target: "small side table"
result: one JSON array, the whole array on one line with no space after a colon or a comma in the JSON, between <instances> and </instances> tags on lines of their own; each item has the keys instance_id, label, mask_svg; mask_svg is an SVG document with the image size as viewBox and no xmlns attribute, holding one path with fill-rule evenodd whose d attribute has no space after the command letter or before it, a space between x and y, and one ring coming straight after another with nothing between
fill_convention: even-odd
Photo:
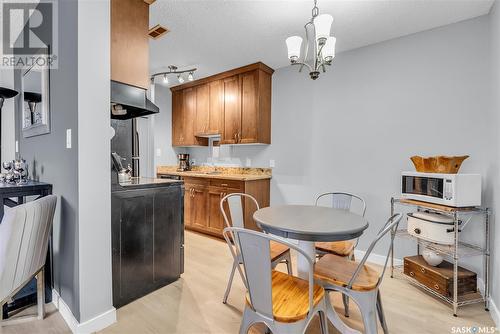
<instances>
[{"instance_id":1,"label":"small side table","mask_svg":"<svg viewBox=\"0 0 500 334\"><path fill-rule=\"evenodd\" d=\"M0 223L3 218L4 212L4 206L13 207L26 203L26 196L37 196L37 199L52 194L52 184L29 180L25 183L21 184L14 184L0 183ZM13 311L36 303L37 299L36 288L36 280L34 279L13 298L13 302L5 304L2 311L4 319L8 319L8 313ZM52 280L53 276L52 269L52 231L51 230L45 268L45 302L48 303L52 301Z\"/></svg>"}]
</instances>

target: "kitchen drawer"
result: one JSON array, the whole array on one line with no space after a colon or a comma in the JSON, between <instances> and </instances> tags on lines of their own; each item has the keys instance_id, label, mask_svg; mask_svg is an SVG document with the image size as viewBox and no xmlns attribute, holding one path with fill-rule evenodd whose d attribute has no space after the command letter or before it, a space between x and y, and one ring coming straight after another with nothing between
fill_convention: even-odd
<instances>
[{"instance_id":1,"label":"kitchen drawer","mask_svg":"<svg viewBox=\"0 0 500 334\"><path fill-rule=\"evenodd\" d=\"M244 188L244 182L236 180L213 179L212 179L210 181L210 186L212 186L222 188L231 188L237 190L243 190Z\"/></svg>"},{"instance_id":2,"label":"kitchen drawer","mask_svg":"<svg viewBox=\"0 0 500 334\"><path fill-rule=\"evenodd\" d=\"M453 294L453 266L450 262L443 261L439 266L433 267L426 263L422 256L404 257L404 273L421 283L444 296L452 298ZM477 288L477 274L462 267L458 267L458 296L476 292Z\"/></svg>"},{"instance_id":3,"label":"kitchen drawer","mask_svg":"<svg viewBox=\"0 0 500 334\"><path fill-rule=\"evenodd\" d=\"M183 177L184 183L187 185L195 185L208 186L209 184L209 180L205 178L197 177Z\"/></svg>"}]
</instances>

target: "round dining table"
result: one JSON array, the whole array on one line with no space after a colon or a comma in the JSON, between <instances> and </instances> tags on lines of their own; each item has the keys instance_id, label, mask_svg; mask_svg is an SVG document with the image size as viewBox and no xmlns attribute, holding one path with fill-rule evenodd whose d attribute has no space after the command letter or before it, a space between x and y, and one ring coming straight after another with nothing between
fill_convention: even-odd
<instances>
[{"instance_id":1,"label":"round dining table","mask_svg":"<svg viewBox=\"0 0 500 334\"><path fill-rule=\"evenodd\" d=\"M314 261L316 255L315 248L315 242L324 241L342 241L355 239L362 235L368 226L368 221L363 217L345 210L319 206L301 205L283 205L263 208L258 210L254 213L253 217L259 227L266 232L281 237L298 241L298 247L304 251ZM332 307L327 313L329 319L338 330L342 333L360 333L346 325L338 316ZM307 260L299 254L297 258L297 264L298 276L304 279L308 278L309 265Z\"/></svg>"}]
</instances>

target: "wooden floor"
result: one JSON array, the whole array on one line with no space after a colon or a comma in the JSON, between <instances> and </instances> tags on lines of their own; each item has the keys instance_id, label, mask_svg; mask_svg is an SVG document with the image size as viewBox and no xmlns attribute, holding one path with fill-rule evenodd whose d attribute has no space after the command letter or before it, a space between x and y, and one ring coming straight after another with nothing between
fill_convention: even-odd
<instances>
[{"instance_id":1,"label":"wooden floor","mask_svg":"<svg viewBox=\"0 0 500 334\"><path fill-rule=\"evenodd\" d=\"M236 277L227 306L221 302L232 261L226 245L221 241L187 231L186 236L186 245L185 272L181 279L172 284L119 309L117 313L118 322L102 331L103 334L182 333L188 334L215 333L233 334L238 332L244 301L244 287L240 278ZM452 316L450 308L404 281L386 276L382 286L383 300L390 333L452 333L452 326L494 326L493 321L481 305L468 306L460 309L460 316L456 318ZM46 320L16 326L0 328L0 334L68 333L69 329L58 312L52 308ZM351 302L352 316L346 320L352 327L362 330L362 324L356 307ZM319 323L314 321L307 333L319 333ZM341 311L341 301L339 296L333 296L335 306ZM264 333L264 329L260 326L251 329L250 334ZM330 326L330 333L338 333L334 328Z\"/></svg>"}]
</instances>

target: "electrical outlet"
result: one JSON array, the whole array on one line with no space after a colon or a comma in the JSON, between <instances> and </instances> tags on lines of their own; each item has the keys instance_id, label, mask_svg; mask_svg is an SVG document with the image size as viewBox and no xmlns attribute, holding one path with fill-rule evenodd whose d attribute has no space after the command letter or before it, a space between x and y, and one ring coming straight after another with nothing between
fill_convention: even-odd
<instances>
[{"instance_id":1,"label":"electrical outlet","mask_svg":"<svg viewBox=\"0 0 500 334\"><path fill-rule=\"evenodd\" d=\"M157 157L161 157L161 150L162 149L158 148L156 150L156 155Z\"/></svg>"},{"instance_id":2,"label":"electrical outlet","mask_svg":"<svg viewBox=\"0 0 500 334\"><path fill-rule=\"evenodd\" d=\"M67 129L66 132L66 147L67 149L71 149L72 147L72 131L71 129Z\"/></svg>"},{"instance_id":3,"label":"electrical outlet","mask_svg":"<svg viewBox=\"0 0 500 334\"><path fill-rule=\"evenodd\" d=\"M275 168L275 160L270 160L269 163L269 167L271 168Z\"/></svg>"},{"instance_id":4,"label":"electrical outlet","mask_svg":"<svg viewBox=\"0 0 500 334\"><path fill-rule=\"evenodd\" d=\"M250 158L246 158L246 167L251 167L251 165L252 163Z\"/></svg>"}]
</instances>

